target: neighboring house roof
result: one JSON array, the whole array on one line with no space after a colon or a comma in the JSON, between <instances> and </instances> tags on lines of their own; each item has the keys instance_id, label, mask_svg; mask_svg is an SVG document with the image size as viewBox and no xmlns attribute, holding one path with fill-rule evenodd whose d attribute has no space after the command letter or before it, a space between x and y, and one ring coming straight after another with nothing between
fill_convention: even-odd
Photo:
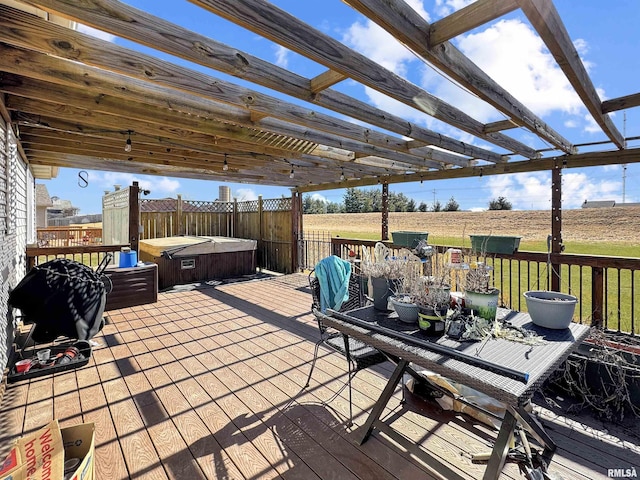
<instances>
[{"instance_id":1,"label":"neighboring house roof","mask_svg":"<svg viewBox=\"0 0 640 480\"><path fill-rule=\"evenodd\" d=\"M53 205L52 200L48 192L46 185L42 184L35 184L36 207L49 207Z\"/></svg>"},{"instance_id":2,"label":"neighboring house roof","mask_svg":"<svg viewBox=\"0 0 640 480\"><path fill-rule=\"evenodd\" d=\"M62 210L79 210L79 208L73 206L71 201L67 200L60 199L60 198L55 196L51 198L51 199L53 203L52 204L53 209Z\"/></svg>"},{"instance_id":3,"label":"neighboring house roof","mask_svg":"<svg viewBox=\"0 0 640 480\"><path fill-rule=\"evenodd\" d=\"M614 200L600 201L587 201L585 200L581 207L584 208L604 208L613 207L617 204Z\"/></svg>"}]
</instances>

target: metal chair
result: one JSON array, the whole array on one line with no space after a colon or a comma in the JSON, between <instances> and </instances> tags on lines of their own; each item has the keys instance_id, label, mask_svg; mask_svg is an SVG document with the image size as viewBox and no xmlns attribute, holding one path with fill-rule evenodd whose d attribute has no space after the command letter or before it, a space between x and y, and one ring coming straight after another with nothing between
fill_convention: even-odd
<instances>
[{"instance_id":1,"label":"metal chair","mask_svg":"<svg viewBox=\"0 0 640 480\"><path fill-rule=\"evenodd\" d=\"M352 426L352 396L351 381L358 371L388 360L386 356L376 349L367 345L359 340L354 339L334 330L329 329L323 322L320 310L320 283L316 277L314 268L309 275L309 283L312 295L312 311L315 315L320 333L320 338L315 345L313 361L304 389L309 386L318 355L320 345L324 345L346 357L348 368L347 382L333 395L322 404L331 403L347 386L349 390L349 421L348 426ZM352 273L349 278L348 288L349 298L342 305L338 311L342 312L366 306L366 298L362 290L362 278Z\"/></svg>"}]
</instances>

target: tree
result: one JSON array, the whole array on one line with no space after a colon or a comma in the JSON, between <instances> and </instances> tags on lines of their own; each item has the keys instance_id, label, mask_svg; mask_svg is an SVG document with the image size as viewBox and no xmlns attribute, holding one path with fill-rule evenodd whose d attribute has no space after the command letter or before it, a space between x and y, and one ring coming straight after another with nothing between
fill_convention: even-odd
<instances>
[{"instance_id":1,"label":"tree","mask_svg":"<svg viewBox=\"0 0 640 480\"><path fill-rule=\"evenodd\" d=\"M414 200L413 199L409 199L409 200L406 207L406 211L409 212L415 212L416 210L416 204Z\"/></svg>"},{"instance_id":2,"label":"tree","mask_svg":"<svg viewBox=\"0 0 640 480\"><path fill-rule=\"evenodd\" d=\"M501 196L496 199L490 201L489 204L489 210L511 210L512 208L512 204L505 197Z\"/></svg>"},{"instance_id":3,"label":"tree","mask_svg":"<svg viewBox=\"0 0 640 480\"><path fill-rule=\"evenodd\" d=\"M443 209L443 211L447 211L450 212L455 211L459 211L459 205L458 203L453 196L452 196L447 203Z\"/></svg>"},{"instance_id":4,"label":"tree","mask_svg":"<svg viewBox=\"0 0 640 480\"><path fill-rule=\"evenodd\" d=\"M442 206L439 200L436 200L432 206L432 211L434 212L438 212L442 211Z\"/></svg>"},{"instance_id":5,"label":"tree","mask_svg":"<svg viewBox=\"0 0 640 480\"><path fill-rule=\"evenodd\" d=\"M346 213L362 213L364 210L364 201L363 194L361 190L356 188L348 188L344 195L344 204Z\"/></svg>"},{"instance_id":6,"label":"tree","mask_svg":"<svg viewBox=\"0 0 640 480\"><path fill-rule=\"evenodd\" d=\"M421 202L419 205L418 210L421 212L426 212L428 209L427 204L425 202Z\"/></svg>"},{"instance_id":7,"label":"tree","mask_svg":"<svg viewBox=\"0 0 640 480\"><path fill-rule=\"evenodd\" d=\"M326 206L326 213L340 213L344 212L344 209L342 204L335 202L329 202Z\"/></svg>"}]
</instances>

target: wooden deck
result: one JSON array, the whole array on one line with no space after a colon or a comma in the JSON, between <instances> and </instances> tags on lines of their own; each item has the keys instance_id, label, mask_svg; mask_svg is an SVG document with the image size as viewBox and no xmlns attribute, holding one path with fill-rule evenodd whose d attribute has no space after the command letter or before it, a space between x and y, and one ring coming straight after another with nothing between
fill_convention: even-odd
<instances>
[{"instance_id":1,"label":"wooden deck","mask_svg":"<svg viewBox=\"0 0 640 480\"><path fill-rule=\"evenodd\" d=\"M318 331L309 309L311 302L305 275L297 274L264 280L232 283L205 288L160 294L155 304L108 312L108 324L95 339L99 344L89 365L83 368L8 386L0 408L0 455L5 453L10 441L57 418L62 426L85 422L96 423L96 463L98 480L134 478L217 479L415 479L448 478L455 474L468 479L481 478L485 466L471 463L471 454L491 449L496 432L463 416L444 412L436 405L410 395L403 407L399 388L384 416L394 429L420 444L434 458L427 466L379 430L362 446L354 445L344 424L349 409L346 391L327 406L321 404L344 383L345 364L344 357L322 350L310 387L302 393ZM607 478L607 468L636 468L640 474L640 448L620 435L604 434L538 406L536 410L559 447L549 468L566 480ZM362 425L391 371L391 363L358 373L354 381L354 422ZM500 479L524 478L515 464L507 464Z\"/></svg>"}]
</instances>

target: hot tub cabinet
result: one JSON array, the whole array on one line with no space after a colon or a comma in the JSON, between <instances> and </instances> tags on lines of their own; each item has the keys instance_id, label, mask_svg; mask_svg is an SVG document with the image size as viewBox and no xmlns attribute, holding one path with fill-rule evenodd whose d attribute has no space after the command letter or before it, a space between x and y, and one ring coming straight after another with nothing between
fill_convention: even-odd
<instances>
[{"instance_id":1,"label":"hot tub cabinet","mask_svg":"<svg viewBox=\"0 0 640 480\"><path fill-rule=\"evenodd\" d=\"M139 244L140 260L147 262L155 262L158 266L158 280L160 289L165 289L175 285L236 277L256 273L256 254L257 242L253 240L213 236L175 236L163 238L141 240Z\"/></svg>"}]
</instances>

